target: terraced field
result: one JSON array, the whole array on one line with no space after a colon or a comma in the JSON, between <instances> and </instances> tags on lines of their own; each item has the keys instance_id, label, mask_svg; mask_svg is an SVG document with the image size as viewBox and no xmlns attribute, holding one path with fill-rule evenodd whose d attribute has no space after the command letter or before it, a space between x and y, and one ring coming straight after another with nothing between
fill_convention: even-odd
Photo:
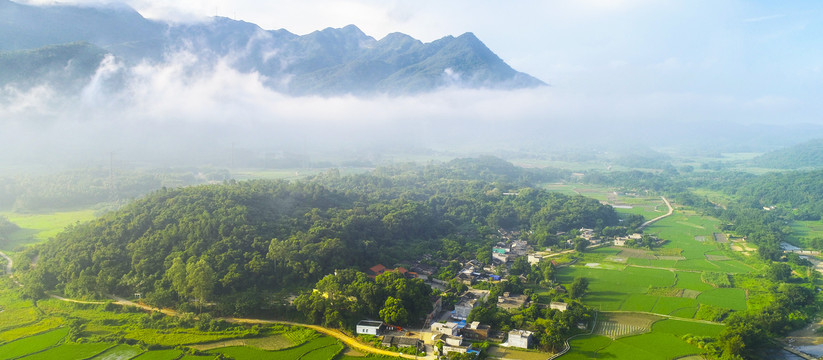
<instances>
[{"instance_id":1,"label":"terraced field","mask_svg":"<svg viewBox=\"0 0 823 360\"><path fill-rule=\"evenodd\" d=\"M620 313L601 313L593 334L604 336L612 339L649 332L654 322L663 318L644 314Z\"/></svg>"}]
</instances>

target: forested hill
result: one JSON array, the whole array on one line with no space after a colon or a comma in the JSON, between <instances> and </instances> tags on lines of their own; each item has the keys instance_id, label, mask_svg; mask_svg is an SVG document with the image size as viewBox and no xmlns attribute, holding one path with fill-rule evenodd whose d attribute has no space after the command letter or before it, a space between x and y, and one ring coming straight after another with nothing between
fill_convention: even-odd
<instances>
[{"instance_id":1,"label":"forested hill","mask_svg":"<svg viewBox=\"0 0 823 360\"><path fill-rule=\"evenodd\" d=\"M451 180L431 196L424 177L411 171L390 177L360 176L358 181L373 183L366 192L357 188L341 189L345 178L338 178L336 191L322 185L319 180L303 182L265 181L232 182L158 191L94 222L72 227L52 240L29 251L29 257L39 256L38 264L24 277L33 296L44 289L55 289L71 296L144 293L154 303L172 305L196 298L219 301L240 294L274 292L287 286L307 285L336 270L346 268L365 269L377 263L392 264L405 260L412 261L426 253L436 259L474 258L480 248L490 251L498 228L531 230L529 241L549 246L555 240L554 233L582 227L597 228L618 225L618 217L611 207L581 196L569 196L529 188L517 189L517 195L505 195L494 184L473 180Z\"/></svg>"},{"instance_id":2,"label":"forested hill","mask_svg":"<svg viewBox=\"0 0 823 360\"><path fill-rule=\"evenodd\" d=\"M816 139L778 150L766 153L752 160L752 163L756 166L777 169L794 169L812 167L823 167L823 139Z\"/></svg>"},{"instance_id":3,"label":"forested hill","mask_svg":"<svg viewBox=\"0 0 823 360\"><path fill-rule=\"evenodd\" d=\"M769 173L742 184L735 189L737 194L740 198L742 204L755 208L768 207L775 207L782 211L792 214L794 219L801 220L819 220L823 214L823 170L803 172L801 171L785 173Z\"/></svg>"}]
</instances>

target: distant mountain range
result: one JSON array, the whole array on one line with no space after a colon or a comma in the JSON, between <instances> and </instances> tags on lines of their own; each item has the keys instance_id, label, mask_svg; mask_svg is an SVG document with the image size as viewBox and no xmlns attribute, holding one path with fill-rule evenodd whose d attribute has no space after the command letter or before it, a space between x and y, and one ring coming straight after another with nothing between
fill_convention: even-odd
<instances>
[{"instance_id":1,"label":"distant mountain range","mask_svg":"<svg viewBox=\"0 0 823 360\"><path fill-rule=\"evenodd\" d=\"M513 69L490 50L472 32L455 37L447 36L427 44L401 33L392 33L379 40L372 38L353 25L337 29L329 28L301 36L282 30L265 30L254 24L216 16L207 22L187 24L171 24L147 19L125 5L94 7L61 5L35 6L0 0L0 84L27 85L57 79L61 86L71 86L90 78L105 55L110 54L128 64L165 61L167 54L182 50L194 53L200 61L209 64L221 59L240 72L258 72L267 86L278 91L294 95L370 94L376 93L405 94L431 91L443 87L511 89L545 86L544 82Z\"/></svg>"}]
</instances>

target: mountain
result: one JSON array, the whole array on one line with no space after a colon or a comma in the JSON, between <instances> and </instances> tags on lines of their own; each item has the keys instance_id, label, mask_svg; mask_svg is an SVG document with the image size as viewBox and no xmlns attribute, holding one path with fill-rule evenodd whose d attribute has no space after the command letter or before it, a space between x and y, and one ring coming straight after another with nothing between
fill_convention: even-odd
<instances>
[{"instance_id":1,"label":"mountain","mask_svg":"<svg viewBox=\"0 0 823 360\"><path fill-rule=\"evenodd\" d=\"M48 46L39 49L15 51L0 53L0 83L13 83L25 86L33 86L37 84L38 79L48 78L54 87L60 89L69 89L83 86L94 73L107 53L104 49L87 43L72 43L68 44Z\"/></svg>"},{"instance_id":2,"label":"mountain","mask_svg":"<svg viewBox=\"0 0 823 360\"><path fill-rule=\"evenodd\" d=\"M136 64L147 61L154 63L168 60L165 55L180 51L192 52L203 64L212 64L219 60L225 61L238 71L259 73L269 87L278 91L294 95L370 94L375 93L402 94L424 92L447 87L511 89L545 86L542 81L513 69L489 49L472 32L455 37L447 36L430 43L424 43L405 34L393 33L379 40L366 35L354 25L339 28L329 28L299 36L284 30L264 30L255 24L216 16L205 23L170 24L143 18L138 12L124 5L96 7L62 5L38 6L20 4L7 0L0 1L0 54L14 53L19 58L23 49L33 56L37 56L34 50L53 45L84 43L103 49L127 64ZM42 71L33 71L27 81L49 81ZM71 56L53 58L53 62L69 63ZM3 84L16 83L13 79L3 79Z\"/></svg>"},{"instance_id":3,"label":"mountain","mask_svg":"<svg viewBox=\"0 0 823 360\"><path fill-rule=\"evenodd\" d=\"M759 167L781 169L794 169L808 167L823 167L823 139L815 139L785 148L768 152L751 160L754 165Z\"/></svg>"}]
</instances>

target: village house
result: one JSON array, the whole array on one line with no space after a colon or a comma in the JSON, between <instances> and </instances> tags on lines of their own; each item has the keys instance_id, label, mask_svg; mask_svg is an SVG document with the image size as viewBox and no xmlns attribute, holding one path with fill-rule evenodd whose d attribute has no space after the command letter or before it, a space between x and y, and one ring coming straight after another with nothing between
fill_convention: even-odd
<instances>
[{"instance_id":1,"label":"village house","mask_svg":"<svg viewBox=\"0 0 823 360\"><path fill-rule=\"evenodd\" d=\"M431 325L431 331L436 334L441 334L453 336L457 336L460 330L456 322L448 322L444 323L436 322Z\"/></svg>"},{"instance_id":2,"label":"village house","mask_svg":"<svg viewBox=\"0 0 823 360\"><path fill-rule=\"evenodd\" d=\"M419 352L423 345L423 341L419 339L409 337L388 335L383 337L381 344L383 347L406 348L411 347L415 348Z\"/></svg>"},{"instance_id":3,"label":"village house","mask_svg":"<svg viewBox=\"0 0 823 360\"><path fill-rule=\"evenodd\" d=\"M530 265L535 265L539 263L543 258L543 254L537 253L531 253L533 254L529 254L528 253L527 260Z\"/></svg>"},{"instance_id":4,"label":"village house","mask_svg":"<svg viewBox=\"0 0 823 360\"><path fill-rule=\"evenodd\" d=\"M568 308L568 304L563 302L551 302L550 305L550 309L553 309L558 310L562 312L567 310Z\"/></svg>"},{"instance_id":5,"label":"village house","mask_svg":"<svg viewBox=\"0 0 823 360\"><path fill-rule=\"evenodd\" d=\"M477 276L474 275L470 273L461 273L457 275L456 279L460 282L468 286L470 286L475 284L477 280Z\"/></svg>"},{"instance_id":6,"label":"village house","mask_svg":"<svg viewBox=\"0 0 823 360\"><path fill-rule=\"evenodd\" d=\"M522 295L511 296L509 292L504 292L502 296L498 296L497 302L498 300L497 306L506 310L517 309L524 307L528 302L528 296Z\"/></svg>"},{"instance_id":7,"label":"village house","mask_svg":"<svg viewBox=\"0 0 823 360\"><path fill-rule=\"evenodd\" d=\"M457 319L464 320L466 319L471 311L479 300L484 300L489 293L489 291L485 290L479 290L471 289L464 293L461 297L457 304L455 306L453 317Z\"/></svg>"},{"instance_id":8,"label":"village house","mask_svg":"<svg viewBox=\"0 0 823 360\"><path fill-rule=\"evenodd\" d=\"M476 321L466 325L461 331L463 337L467 339L478 340L487 340L490 329L490 325L483 325Z\"/></svg>"},{"instance_id":9,"label":"village house","mask_svg":"<svg viewBox=\"0 0 823 360\"><path fill-rule=\"evenodd\" d=\"M532 338L532 332L524 330L513 330L509 332L507 342L509 346L514 347L525 348L529 348L531 344Z\"/></svg>"},{"instance_id":10,"label":"village house","mask_svg":"<svg viewBox=\"0 0 823 360\"><path fill-rule=\"evenodd\" d=\"M356 334L364 334L377 336L381 334L384 328L384 323L380 321L365 320L361 320L356 326Z\"/></svg>"},{"instance_id":11,"label":"village house","mask_svg":"<svg viewBox=\"0 0 823 360\"><path fill-rule=\"evenodd\" d=\"M433 305L432 311L427 315L424 327L433 322L434 318L442 311L442 297L437 295L431 295L430 299Z\"/></svg>"},{"instance_id":12,"label":"village house","mask_svg":"<svg viewBox=\"0 0 823 360\"><path fill-rule=\"evenodd\" d=\"M464 339L460 337L456 337L444 335L440 335L439 337L435 338L435 341L443 341L443 348L442 355L446 355L450 353L471 353L476 355L479 354L479 350L472 348L471 342L464 341Z\"/></svg>"}]
</instances>

